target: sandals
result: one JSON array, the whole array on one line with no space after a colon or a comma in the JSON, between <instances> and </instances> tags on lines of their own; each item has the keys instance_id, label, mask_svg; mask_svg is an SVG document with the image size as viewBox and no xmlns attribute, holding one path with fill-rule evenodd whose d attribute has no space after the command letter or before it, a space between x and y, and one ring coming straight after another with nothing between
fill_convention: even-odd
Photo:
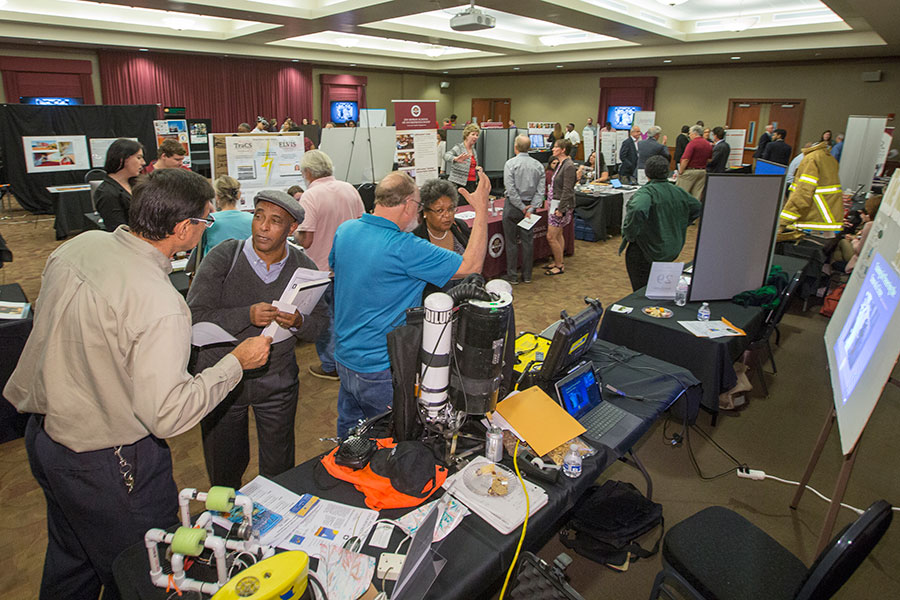
<instances>
[{"instance_id":1,"label":"sandals","mask_svg":"<svg viewBox=\"0 0 900 600\"><path fill-rule=\"evenodd\" d=\"M564 274L564 267L561 267L555 266L545 271L546 275L552 276Z\"/></svg>"}]
</instances>

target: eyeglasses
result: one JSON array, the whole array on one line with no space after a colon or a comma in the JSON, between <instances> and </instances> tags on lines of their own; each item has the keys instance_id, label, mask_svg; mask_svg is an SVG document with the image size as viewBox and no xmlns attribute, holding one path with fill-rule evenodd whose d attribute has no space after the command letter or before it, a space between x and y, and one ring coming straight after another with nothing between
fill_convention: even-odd
<instances>
[{"instance_id":1,"label":"eyeglasses","mask_svg":"<svg viewBox=\"0 0 900 600\"><path fill-rule=\"evenodd\" d=\"M409 198L408 197L407 202L413 202L419 206L420 210L425 210L424 204L420 201L413 198Z\"/></svg>"},{"instance_id":2,"label":"eyeglasses","mask_svg":"<svg viewBox=\"0 0 900 600\"><path fill-rule=\"evenodd\" d=\"M431 212L439 216L455 214L455 209L451 208L438 209L424 208L425 211Z\"/></svg>"},{"instance_id":3,"label":"eyeglasses","mask_svg":"<svg viewBox=\"0 0 900 600\"><path fill-rule=\"evenodd\" d=\"M210 228L215 222L215 218L211 215L207 216L209 217L203 218L189 218L188 220L193 223L198 224L202 223L206 228Z\"/></svg>"}]
</instances>

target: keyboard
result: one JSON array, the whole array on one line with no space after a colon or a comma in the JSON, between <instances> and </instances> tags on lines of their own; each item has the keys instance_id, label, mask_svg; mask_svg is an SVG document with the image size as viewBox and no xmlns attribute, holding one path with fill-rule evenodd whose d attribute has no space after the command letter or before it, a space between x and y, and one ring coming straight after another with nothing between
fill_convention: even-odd
<instances>
[{"instance_id":1,"label":"keyboard","mask_svg":"<svg viewBox=\"0 0 900 600\"><path fill-rule=\"evenodd\" d=\"M580 422L586 429L590 437L597 439L601 437L610 430L626 416L626 412L614 405L607 402L606 401L592 410L581 418Z\"/></svg>"}]
</instances>

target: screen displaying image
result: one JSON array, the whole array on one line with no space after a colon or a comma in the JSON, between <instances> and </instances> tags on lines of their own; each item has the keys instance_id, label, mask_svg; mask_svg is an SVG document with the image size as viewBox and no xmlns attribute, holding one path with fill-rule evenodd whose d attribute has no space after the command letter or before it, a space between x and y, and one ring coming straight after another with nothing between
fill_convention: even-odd
<instances>
[{"instance_id":1,"label":"screen displaying image","mask_svg":"<svg viewBox=\"0 0 900 600\"><path fill-rule=\"evenodd\" d=\"M545 147L546 139L543 134L530 134L529 136L531 144L531 149L542 149Z\"/></svg>"},{"instance_id":2,"label":"screen displaying image","mask_svg":"<svg viewBox=\"0 0 900 600\"><path fill-rule=\"evenodd\" d=\"M900 299L900 277L891 267L880 254L876 253L863 281L854 303L833 348L835 355L842 396L842 403L846 403L862 377L876 349L882 338Z\"/></svg>"},{"instance_id":3,"label":"screen displaying image","mask_svg":"<svg viewBox=\"0 0 900 600\"><path fill-rule=\"evenodd\" d=\"M609 106L607 116L607 121L609 121L614 129L631 129L635 113L642 110L640 106Z\"/></svg>"},{"instance_id":4,"label":"screen displaying image","mask_svg":"<svg viewBox=\"0 0 900 600\"><path fill-rule=\"evenodd\" d=\"M76 97L20 97L20 103L32 105L53 106L58 106L79 105L83 104L83 99Z\"/></svg>"},{"instance_id":5,"label":"screen displaying image","mask_svg":"<svg viewBox=\"0 0 900 600\"><path fill-rule=\"evenodd\" d=\"M357 121L359 113L358 108L358 103L355 101L331 101L331 121L337 124L341 124L350 121Z\"/></svg>"},{"instance_id":6,"label":"screen displaying image","mask_svg":"<svg viewBox=\"0 0 900 600\"><path fill-rule=\"evenodd\" d=\"M561 382L559 386L559 393L565 409L570 415L577 419L599 403L600 399L600 393L593 370L588 367L579 374L565 382Z\"/></svg>"}]
</instances>

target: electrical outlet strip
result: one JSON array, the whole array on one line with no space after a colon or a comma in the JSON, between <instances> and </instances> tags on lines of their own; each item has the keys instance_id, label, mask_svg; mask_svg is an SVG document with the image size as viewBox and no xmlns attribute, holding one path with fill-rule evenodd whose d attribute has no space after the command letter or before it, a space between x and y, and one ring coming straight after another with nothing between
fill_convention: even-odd
<instances>
[{"instance_id":1,"label":"electrical outlet strip","mask_svg":"<svg viewBox=\"0 0 900 600\"><path fill-rule=\"evenodd\" d=\"M383 580L396 581L402 569L406 556L405 554L387 553L381 553L376 569L376 577Z\"/></svg>"}]
</instances>

